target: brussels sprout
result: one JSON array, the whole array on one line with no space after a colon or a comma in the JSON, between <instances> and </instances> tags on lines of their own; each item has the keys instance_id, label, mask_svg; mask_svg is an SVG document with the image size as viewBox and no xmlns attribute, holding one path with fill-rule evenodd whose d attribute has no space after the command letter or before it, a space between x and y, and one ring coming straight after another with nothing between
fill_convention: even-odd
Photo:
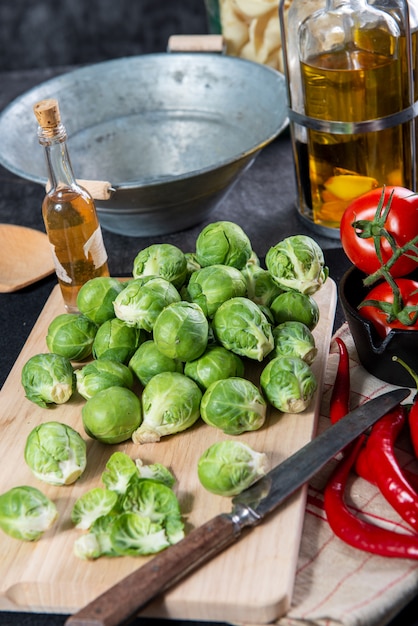
<instances>
[{"instance_id":1,"label":"brussels sprout","mask_svg":"<svg viewBox=\"0 0 418 626\"><path fill-rule=\"evenodd\" d=\"M118 496L116 492L104 488L98 487L90 490L78 498L74 504L71 514L71 519L76 528L81 529L88 530L99 517L106 515L112 511L118 500Z\"/></svg>"},{"instance_id":2,"label":"brussels sprout","mask_svg":"<svg viewBox=\"0 0 418 626\"><path fill-rule=\"evenodd\" d=\"M185 363L184 370L184 374L196 382L200 388L205 390L209 385L217 380L234 376L242 377L244 374L244 364L240 357L236 354L219 345L210 345L199 359Z\"/></svg>"},{"instance_id":3,"label":"brussels sprout","mask_svg":"<svg viewBox=\"0 0 418 626\"><path fill-rule=\"evenodd\" d=\"M130 438L132 434L140 425L142 418L141 402L134 392L127 388L114 386L100 391L87 401L82 408L82 420L86 433L91 437L105 443L110 444L119 443Z\"/></svg>"},{"instance_id":4,"label":"brussels sprout","mask_svg":"<svg viewBox=\"0 0 418 626\"><path fill-rule=\"evenodd\" d=\"M170 543L167 538L165 530L159 524L152 522L149 518L133 512L127 512L118 516L111 526L110 533L110 539L112 547L118 555L125 556L149 555L159 552L168 547Z\"/></svg>"},{"instance_id":5,"label":"brussels sprout","mask_svg":"<svg viewBox=\"0 0 418 626\"><path fill-rule=\"evenodd\" d=\"M123 511L136 513L144 517L148 517L152 522L157 524L165 530L169 543L174 544L181 540L184 536L184 525L178 500L172 489L160 482L155 480L146 478L133 477L128 486L126 493L121 497L120 506Z\"/></svg>"},{"instance_id":6,"label":"brussels sprout","mask_svg":"<svg viewBox=\"0 0 418 626\"><path fill-rule=\"evenodd\" d=\"M289 291L281 294L275 298L271 304L270 309L277 325L289 321L298 321L305 324L311 331L315 328L319 320L319 307L315 299L309 295L294 291Z\"/></svg>"},{"instance_id":7,"label":"brussels sprout","mask_svg":"<svg viewBox=\"0 0 418 626\"><path fill-rule=\"evenodd\" d=\"M196 254L193 252L187 252L185 254L187 265L187 275L185 283L187 282L190 277L193 273L195 271L201 268L201 267L196 258Z\"/></svg>"},{"instance_id":8,"label":"brussels sprout","mask_svg":"<svg viewBox=\"0 0 418 626\"><path fill-rule=\"evenodd\" d=\"M277 283L284 289L293 289L309 295L315 293L325 281L328 276L328 269L325 265L322 249L311 237L304 235L295 235L286 238L269 249L266 256L266 266Z\"/></svg>"},{"instance_id":9,"label":"brussels sprout","mask_svg":"<svg viewBox=\"0 0 418 626\"><path fill-rule=\"evenodd\" d=\"M45 482L55 485L68 485L74 483L84 471L86 466L86 444L78 432L68 425L52 421L40 424L33 429L27 438L24 453L24 457L27 464L37 478Z\"/></svg>"},{"instance_id":10,"label":"brussels sprout","mask_svg":"<svg viewBox=\"0 0 418 626\"><path fill-rule=\"evenodd\" d=\"M252 253L251 243L248 237L244 231L238 224L228 221L218 221L207 225L199 234L196 241L196 258L199 264L203 267L211 265L220 264L232 266L238 269L242 269L250 258Z\"/></svg>"},{"instance_id":11,"label":"brussels sprout","mask_svg":"<svg viewBox=\"0 0 418 626\"><path fill-rule=\"evenodd\" d=\"M112 386L118 386L132 388L134 382L133 375L128 366L118 361L107 359L98 359L87 364L80 369L75 371L77 390L83 398L88 399L95 395L98 392Z\"/></svg>"},{"instance_id":12,"label":"brussels sprout","mask_svg":"<svg viewBox=\"0 0 418 626\"><path fill-rule=\"evenodd\" d=\"M132 326L136 326L143 329L148 332L152 331L156 319L160 312L170 303L180 301L181 297L174 285L164 278L154 277L144 283L140 279L131 281L129 285L117 296L114 302L115 316Z\"/></svg>"},{"instance_id":13,"label":"brussels sprout","mask_svg":"<svg viewBox=\"0 0 418 626\"><path fill-rule=\"evenodd\" d=\"M194 272L190 278L187 288L188 300L194 302L199 305L206 316L212 318L220 304L232 297L237 296L244 296L246 293L246 281L240 270L230 266L217 264L202 268Z\"/></svg>"},{"instance_id":14,"label":"brussels sprout","mask_svg":"<svg viewBox=\"0 0 418 626\"><path fill-rule=\"evenodd\" d=\"M57 518L58 514L55 504L40 491L34 487L28 486L17 486L0 495L0 528L7 534L17 539L28 541L35 541L39 539L45 531L51 527Z\"/></svg>"},{"instance_id":15,"label":"brussels sprout","mask_svg":"<svg viewBox=\"0 0 418 626\"><path fill-rule=\"evenodd\" d=\"M211 445L199 458L197 470L199 479L204 488L215 494L225 496L233 496L238 494L267 473L267 455L253 450L249 445L239 441L226 440Z\"/></svg>"},{"instance_id":16,"label":"brussels sprout","mask_svg":"<svg viewBox=\"0 0 418 626\"><path fill-rule=\"evenodd\" d=\"M53 353L37 354L30 358L23 366L21 376L21 382L27 398L36 404L44 408L51 404L62 404L68 401L71 397L76 387L76 380L75 373L70 361L65 357Z\"/></svg>"},{"instance_id":17,"label":"brussels sprout","mask_svg":"<svg viewBox=\"0 0 418 626\"><path fill-rule=\"evenodd\" d=\"M176 246L168 243L153 244L142 250L138 253L134 260L133 267L133 274L134 278L151 275L156 276L160 276L171 282L177 289L181 288L187 277L187 262L185 254Z\"/></svg>"},{"instance_id":18,"label":"brussels sprout","mask_svg":"<svg viewBox=\"0 0 418 626\"><path fill-rule=\"evenodd\" d=\"M159 350L154 340L148 340L140 345L132 357L129 362L129 366L144 387L154 375L166 371L183 372L183 365L182 361L167 356Z\"/></svg>"},{"instance_id":19,"label":"brussels sprout","mask_svg":"<svg viewBox=\"0 0 418 626\"><path fill-rule=\"evenodd\" d=\"M130 326L118 318L114 318L103 323L98 330L92 348L92 354L95 359L109 359L118 361L126 365L144 339L143 330Z\"/></svg>"},{"instance_id":20,"label":"brussels sprout","mask_svg":"<svg viewBox=\"0 0 418 626\"><path fill-rule=\"evenodd\" d=\"M298 413L303 411L308 407L317 388L317 380L310 366L298 357L275 357L266 365L261 374L260 379L261 387L266 397L271 404L282 412L289 413Z\"/></svg>"},{"instance_id":21,"label":"brussels sprout","mask_svg":"<svg viewBox=\"0 0 418 626\"><path fill-rule=\"evenodd\" d=\"M257 304L260 305L269 307L275 297L276 297L284 291L275 281L269 271L265 270L257 265L248 263L242 271L242 273L246 281L247 297Z\"/></svg>"},{"instance_id":22,"label":"brussels sprout","mask_svg":"<svg viewBox=\"0 0 418 626\"><path fill-rule=\"evenodd\" d=\"M71 360L82 361L91 355L93 342L98 329L97 325L87 317L81 314L72 314L64 313L55 317L49 325L46 337L46 343L49 351L65 357Z\"/></svg>"},{"instance_id":23,"label":"brussels sprout","mask_svg":"<svg viewBox=\"0 0 418 626\"><path fill-rule=\"evenodd\" d=\"M235 297L223 303L216 311L212 325L215 335L221 345L235 353L255 360L262 361L266 355L272 351L274 345L271 326L264 314L256 304L246 297Z\"/></svg>"},{"instance_id":24,"label":"brussels sprout","mask_svg":"<svg viewBox=\"0 0 418 626\"><path fill-rule=\"evenodd\" d=\"M165 307L158 317L154 325L153 336L157 348L165 355L173 359L177 359L184 362L192 360L199 357L207 347L208 339L209 325L207 319L202 310L197 304L184 301L175 302Z\"/></svg>"},{"instance_id":25,"label":"brussels sprout","mask_svg":"<svg viewBox=\"0 0 418 626\"><path fill-rule=\"evenodd\" d=\"M74 555L81 559L86 559L90 560L98 558L106 553L100 542L100 538L93 532L89 532L77 538L74 544Z\"/></svg>"},{"instance_id":26,"label":"brussels sprout","mask_svg":"<svg viewBox=\"0 0 418 626\"><path fill-rule=\"evenodd\" d=\"M142 396L143 420L141 424L132 435L133 443L146 443L159 441L162 436L178 433L192 426L200 416L200 404L202 393L196 383L183 374L175 372L163 372L154 376L145 387Z\"/></svg>"},{"instance_id":27,"label":"brussels sprout","mask_svg":"<svg viewBox=\"0 0 418 626\"><path fill-rule=\"evenodd\" d=\"M136 459L135 462L138 471L138 475L142 478L147 478L155 480L164 484L168 487L171 488L175 485L175 478L168 468L163 465L159 463L148 464L144 464L140 459Z\"/></svg>"},{"instance_id":28,"label":"brussels sprout","mask_svg":"<svg viewBox=\"0 0 418 626\"><path fill-rule=\"evenodd\" d=\"M125 453L118 451L113 453L106 464L106 468L102 475L102 481L107 488L120 494L125 493L129 482L133 475L137 474L137 467L134 461Z\"/></svg>"},{"instance_id":29,"label":"brussels sprout","mask_svg":"<svg viewBox=\"0 0 418 626\"><path fill-rule=\"evenodd\" d=\"M313 362L317 354L317 350L314 337L308 327L304 324L298 321L287 321L273 328L274 350L270 355L271 357L284 356L297 356L301 358L309 365Z\"/></svg>"},{"instance_id":30,"label":"brussels sprout","mask_svg":"<svg viewBox=\"0 0 418 626\"><path fill-rule=\"evenodd\" d=\"M244 432L257 430L261 428L265 421L267 405L259 390L253 383L246 379L238 377L232 377L216 381L210 385L203 395L200 409L202 419L208 424L222 430L225 434L238 435Z\"/></svg>"},{"instance_id":31,"label":"brussels sprout","mask_svg":"<svg viewBox=\"0 0 418 626\"><path fill-rule=\"evenodd\" d=\"M115 317L113 302L118 294L123 290L126 284L113 277L95 277L86 282L80 289L77 296L77 307L79 311L93 321L99 326L106 321Z\"/></svg>"}]
</instances>

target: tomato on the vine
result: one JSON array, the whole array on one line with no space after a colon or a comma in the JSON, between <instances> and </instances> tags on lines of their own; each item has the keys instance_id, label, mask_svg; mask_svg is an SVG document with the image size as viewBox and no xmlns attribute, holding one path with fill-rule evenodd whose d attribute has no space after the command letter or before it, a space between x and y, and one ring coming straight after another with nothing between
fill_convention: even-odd
<instances>
[{"instance_id":1,"label":"tomato on the vine","mask_svg":"<svg viewBox=\"0 0 418 626\"><path fill-rule=\"evenodd\" d=\"M393 329L414 330L418 330L418 320L409 326L403 323L396 317L393 321L388 321L388 314L377 306L371 305L360 306L359 312L362 317L372 322L380 337L384 338ZM395 282L399 289L405 315L405 307L418 307L418 281L406 278L397 278ZM394 292L388 282L384 281L374 286L367 294L364 300L373 300L385 303L394 303ZM413 319L415 313L411 312L408 315L409 319Z\"/></svg>"},{"instance_id":2,"label":"tomato on the vine","mask_svg":"<svg viewBox=\"0 0 418 626\"><path fill-rule=\"evenodd\" d=\"M387 186L389 187L375 189L363 195L352 201L343 214L340 225L340 235L343 248L350 261L360 270L369 275L379 270L382 264L376 252L374 237L361 238L358 234L358 228L352 225L364 220L371 223L374 219L381 197L384 192L383 209L392 195L392 199L389 211L382 225L393 238L394 242L397 246L402 247L418 234L418 195L408 189L397 186ZM418 267L418 256L412 257L403 253L390 269L391 275L395 277L405 276ZM386 238L380 236L380 247L383 263L387 263L392 255L392 250ZM376 232L374 225L372 229Z\"/></svg>"}]
</instances>

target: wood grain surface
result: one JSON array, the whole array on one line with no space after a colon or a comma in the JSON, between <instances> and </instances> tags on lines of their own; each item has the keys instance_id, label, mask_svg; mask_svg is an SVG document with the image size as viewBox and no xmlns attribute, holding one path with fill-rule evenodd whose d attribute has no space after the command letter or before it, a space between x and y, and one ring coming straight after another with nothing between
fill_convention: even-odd
<instances>
[{"instance_id":1,"label":"wood grain surface","mask_svg":"<svg viewBox=\"0 0 418 626\"><path fill-rule=\"evenodd\" d=\"M60 291L55 287L0 393L0 455L1 461L0 494L17 485L31 485L40 489L55 502L59 513L58 521L38 542L26 543L0 533L0 610L37 612L70 613L76 611L152 557L101 558L91 562L80 560L73 553L73 545L80 532L73 527L70 516L74 501L89 489L102 484L100 478L109 457L116 449L126 452L133 458L141 458L144 463L159 462L169 467L178 480L175 487L184 516L187 531L206 522L219 513L231 511L230 500L205 491L199 483L196 470L198 458L210 444L229 437L199 420L191 429L170 437L163 437L159 443L136 445L130 441L110 446L92 440L85 434L81 419L82 398L76 394L67 404L43 410L25 398L20 378L23 365L33 355L47 351L45 337L50 320L64 311ZM287 612L291 600L305 508L306 492L304 487L275 513L206 565L147 607L143 615L162 618L266 623ZM266 423L260 430L238 436L257 450L267 452L271 468L314 437L321 399L323 378L331 337L336 304L336 285L329 279L315 296L320 308L320 321L314 332L318 354L313 366L319 385L310 407L299 415L284 414L270 408ZM26 466L23 455L27 435L37 424L52 420L62 421L77 429L87 442L88 460L86 472L74 485L63 487L48 485L37 480ZM250 362L246 376L258 382L260 364Z\"/></svg>"}]
</instances>

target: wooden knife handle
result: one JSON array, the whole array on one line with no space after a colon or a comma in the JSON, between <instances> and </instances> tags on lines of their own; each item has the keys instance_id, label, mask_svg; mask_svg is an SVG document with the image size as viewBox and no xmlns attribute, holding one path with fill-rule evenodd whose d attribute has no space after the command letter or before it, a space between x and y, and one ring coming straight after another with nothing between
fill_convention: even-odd
<instances>
[{"instance_id":1,"label":"wooden knife handle","mask_svg":"<svg viewBox=\"0 0 418 626\"><path fill-rule=\"evenodd\" d=\"M169 588L237 540L240 534L240 530L233 522L231 517L225 514L220 514L205 524L193 530L181 541L158 554L145 564L117 583L66 620L65 626L119 626L131 619L154 598Z\"/></svg>"}]
</instances>

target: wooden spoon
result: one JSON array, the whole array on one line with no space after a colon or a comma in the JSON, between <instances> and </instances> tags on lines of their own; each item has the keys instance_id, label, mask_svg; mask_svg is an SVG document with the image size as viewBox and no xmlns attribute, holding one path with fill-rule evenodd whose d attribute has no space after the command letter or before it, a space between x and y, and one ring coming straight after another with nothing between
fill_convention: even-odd
<instances>
[{"instance_id":1,"label":"wooden spoon","mask_svg":"<svg viewBox=\"0 0 418 626\"><path fill-rule=\"evenodd\" d=\"M4 293L16 291L33 283L53 273L54 267L50 245L46 234L33 229L11 224L0 224L0 292Z\"/></svg>"}]
</instances>

